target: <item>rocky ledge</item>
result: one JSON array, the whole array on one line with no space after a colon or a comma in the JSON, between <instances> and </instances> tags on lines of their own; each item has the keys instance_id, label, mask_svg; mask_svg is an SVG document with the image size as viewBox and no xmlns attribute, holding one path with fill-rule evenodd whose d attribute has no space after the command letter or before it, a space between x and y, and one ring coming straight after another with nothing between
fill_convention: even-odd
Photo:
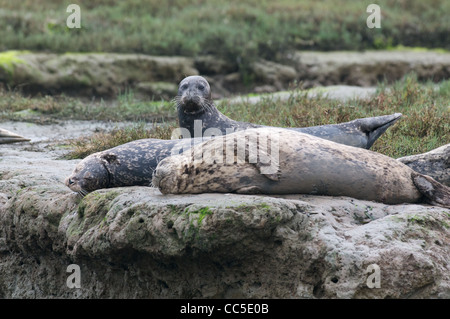
<instances>
[{"instance_id":1,"label":"rocky ledge","mask_svg":"<svg viewBox=\"0 0 450 319\"><path fill-rule=\"evenodd\" d=\"M289 298L450 298L450 210L432 206L408 204L392 206L347 198L294 195L278 197L229 194L165 195L150 187L132 187L98 190L81 199L62 185L63 174L42 174L35 171L18 170L0 173L0 298ZM68 265L79 265L79 288L71 286L71 272Z\"/></svg>"},{"instance_id":2,"label":"rocky ledge","mask_svg":"<svg viewBox=\"0 0 450 319\"><path fill-rule=\"evenodd\" d=\"M246 92L269 93L287 89L294 83L302 82L305 88L328 85L375 86L379 82L386 79L388 83L400 79L410 72L415 72L419 80L428 80L439 81L450 78L450 53L427 51L423 52L407 51L328 52L293 52L277 62L258 59L247 68L247 81L243 80L236 65L214 56L184 57L162 57L137 54L95 53L75 53L57 54L20 51L7 51L0 54L0 83L9 88L19 88L25 92L45 94L63 94L90 97L95 96L110 97L131 88L139 96L157 99L170 99L176 95L178 84L185 76L203 74L214 88L213 93L215 99Z\"/></svg>"}]
</instances>

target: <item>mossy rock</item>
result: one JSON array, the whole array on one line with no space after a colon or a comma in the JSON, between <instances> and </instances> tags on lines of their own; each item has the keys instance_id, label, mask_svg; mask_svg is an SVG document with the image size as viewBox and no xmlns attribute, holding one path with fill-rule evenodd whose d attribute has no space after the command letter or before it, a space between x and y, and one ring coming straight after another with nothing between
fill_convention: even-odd
<instances>
[{"instance_id":1,"label":"mossy rock","mask_svg":"<svg viewBox=\"0 0 450 319\"><path fill-rule=\"evenodd\" d=\"M143 89L151 89L153 97L159 98L177 92L175 87L185 74L199 74L193 66L193 60L185 57L159 57L134 54L98 53L70 53L62 54L40 53L32 53L25 51L8 51L0 55L0 81L11 87L20 86L24 92L46 94L65 93L69 95L86 96L114 96L131 88L138 88L138 83L154 83L149 87L143 84Z\"/></svg>"},{"instance_id":2,"label":"mossy rock","mask_svg":"<svg viewBox=\"0 0 450 319\"><path fill-rule=\"evenodd\" d=\"M11 80L14 74L15 69L17 65L26 63L26 61L20 57L23 54L28 53L28 51L6 51L0 53L0 81L4 81L7 82Z\"/></svg>"}]
</instances>

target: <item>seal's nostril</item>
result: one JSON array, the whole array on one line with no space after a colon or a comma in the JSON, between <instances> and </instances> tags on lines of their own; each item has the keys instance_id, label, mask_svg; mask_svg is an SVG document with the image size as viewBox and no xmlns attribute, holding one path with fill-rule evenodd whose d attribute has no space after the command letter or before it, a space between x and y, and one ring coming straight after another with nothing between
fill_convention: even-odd
<instances>
[{"instance_id":1,"label":"seal's nostril","mask_svg":"<svg viewBox=\"0 0 450 319\"><path fill-rule=\"evenodd\" d=\"M68 184L71 185L75 183L70 179L68 179Z\"/></svg>"}]
</instances>

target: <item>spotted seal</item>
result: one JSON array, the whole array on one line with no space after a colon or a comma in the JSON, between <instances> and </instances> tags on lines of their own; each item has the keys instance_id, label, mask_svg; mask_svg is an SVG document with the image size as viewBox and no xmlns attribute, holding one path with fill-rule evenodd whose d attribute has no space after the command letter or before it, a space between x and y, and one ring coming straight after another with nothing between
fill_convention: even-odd
<instances>
[{"instance_id":1,"label":"spotted seal","mask_svg":"<svg viewBox=\"0 0 450 319\"><path fill-rule=\"evenodd\" d=\"M447 186L450 186L450 143L442 146L428 152L421 154L412 155L399 158L397 160L405 164L417 172L427 175L433 178L437 181Z\"/></svg>"},{"instance_id":2,"label":"spotted seal","mask_svg":"<svg viewBox=\"0 0 450 319\"><path fill-rule=\"evenodd\" d=\"M347 196L359 199L376 201L391 204L425 202L450 208L450 188L425 175L416 172L402 163L387 156L368 150L340 144L295 131L276 128L256 128L224 135L196 145L181 154L168 157L160 161L153 175L152 184L165 194L200 193L210 192L229 193L293 194L297 193L336 196Z\"/></svg>"},{"instance_id":3,"label":"spotted seal","mask_svg":"<svg viewBox=\"0 0 450 319\"><path fill-rule=\"evenodd\" d=\"M198 137L203 135L207 129L215 128L221 131L222 135L232 132L251 128L264 127L264 126L251 123L235 121L222 114L216 107L211 97L211 89L207 80L200 76L190 76L183 79L179 84L177 96L174 98L177 108L178 119L180 128L186 129L189 133L182 136L187 137ZM343 144L363 148L369 149L378 138L403 115L400 112L395 114L357 119L346 123L325 125L301 128L287 128L292 130L312 135Z\"/></svg>"},{"instance_id":4,"label":"spotted seal","mask_svg":"<svg viewBox=\"0 0 450 319\"><path fill-rule=\"evenodd\" d=\"M69 187L72 191L76 192L83 196L97 189L106 188L143 185L148 186L151 182L153 171L160 160L171 155L179 153L207 139L197 138L195 139L171 140L149 139L144 139L132 141L107 150L91 154L78 163L70 176L65 179L65 185Z\"/></svg>"}]
</instances>

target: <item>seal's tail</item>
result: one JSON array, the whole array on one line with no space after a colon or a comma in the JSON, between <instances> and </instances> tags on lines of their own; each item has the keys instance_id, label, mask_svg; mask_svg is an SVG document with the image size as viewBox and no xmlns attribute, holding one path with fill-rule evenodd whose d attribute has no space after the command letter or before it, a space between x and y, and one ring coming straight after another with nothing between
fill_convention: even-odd
<instances>
[{"instance_id":1,"label":"seal's tail","mask_svg":"<svg viewBox=\"0 0 450 319\"><path fill-rule=\"evenodd\" d=\"M417 188L426 198L428 203L433 205L442 206L440 207L450 208L450 188L438 182L429 176L413 172L412 177L414 183Z\"/></svg>"},{"instance_id":2,"label":"seal's tail","mask_svg":"<svg viewBox=\"0 0 450 319\"><path fill-rule=\"evenodd\" d=\"M18 135L6 130L2 129L0 129L0 144L14 143L18 142L29 141L31 140Z\"/></svg>"},{"instance_id":3,"label":"seal's tail","mask_svg":"<svg viewBox=\"0 0 450 319\"><path fill-rule=\"evenodd\" d=\"M355 120L360 122L361 129L368 135L367 149L369 149L378 138L392 125L398 120L399 120L402 115L401 113L394 113L396 114L382 116L372 117Z\"/></svg>"}]
</instances>

